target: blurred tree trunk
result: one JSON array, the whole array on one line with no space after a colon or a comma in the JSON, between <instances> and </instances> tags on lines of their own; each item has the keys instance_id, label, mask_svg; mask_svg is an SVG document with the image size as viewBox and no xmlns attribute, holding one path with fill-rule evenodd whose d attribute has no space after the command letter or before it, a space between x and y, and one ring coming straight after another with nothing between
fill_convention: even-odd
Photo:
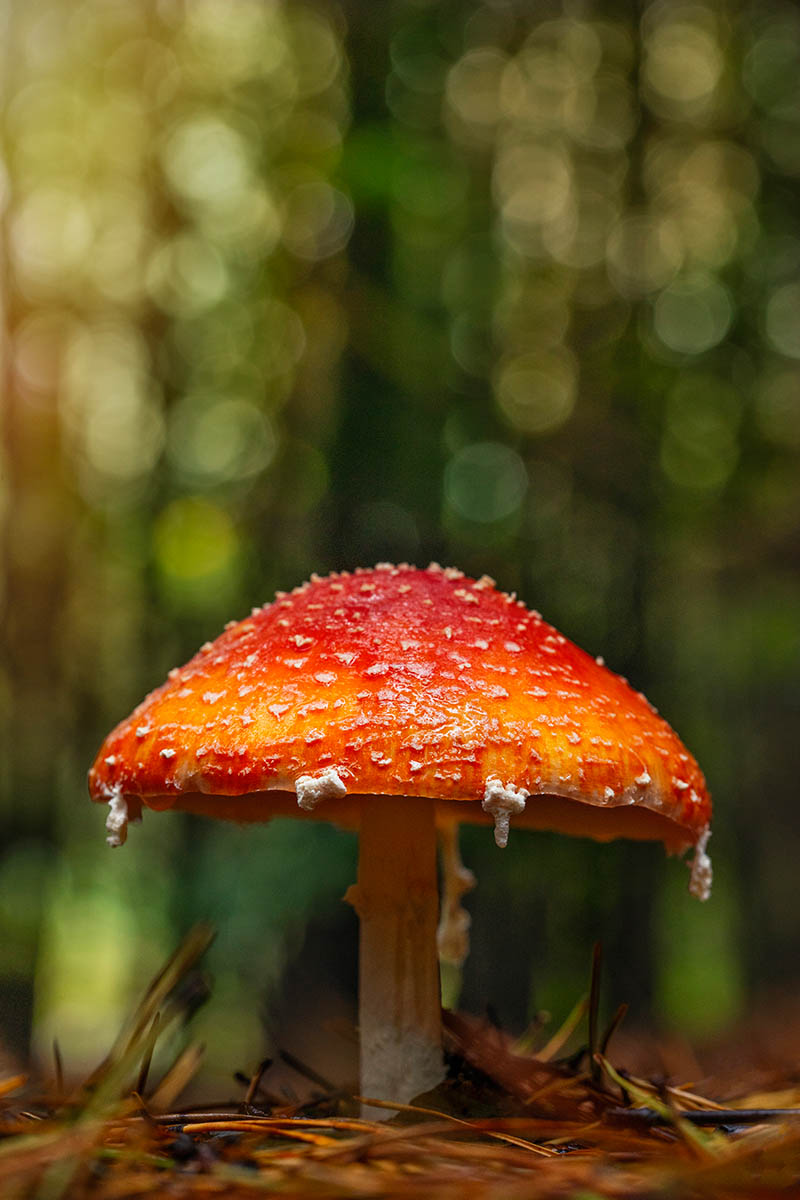
<instances>
[{"instance_id":1,"label":"blurred tree trunk","mask_svg":"<svg viewBox=\"0 0 800 1200\"><path fill-rule=\"evenodd\" d=\"M15 288L9 211L1 222L0 279L6 284L2 302L2 433L0 495L0 581L0 784L0 793L8 810L2 813L4 837L0 860L0 873L20 849L35 840L41 847L53 848L54 791L59 750L68 735L69 721L65 707L61 664L60 623L69 567L67 549L73 507L62 477L59 421L56 394L31 394L15 366L14 339L33 309ZM12 1032L21 1039L29 1034L41 915L47 897L43 879L36 879L18 903L26 906L25 917L4 933L0 958L0 1024L4 1009L13 1014ZM2 75L5 109L13 92L15 69L7 49L14 44L15 5L7 4L2 42L7 52Z\"/></svg>"}]
</instances>

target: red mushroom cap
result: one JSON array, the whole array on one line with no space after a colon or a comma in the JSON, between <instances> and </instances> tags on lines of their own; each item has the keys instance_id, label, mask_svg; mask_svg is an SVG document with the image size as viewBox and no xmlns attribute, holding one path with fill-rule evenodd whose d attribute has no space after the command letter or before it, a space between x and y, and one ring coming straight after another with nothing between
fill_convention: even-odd
<instances>
[{"instance_id":1,"label":"red mushroom cap","mask_svg":"<svg viewBox=\"0 0 800 1200\"><path fill-rule=\"evenodd\" d=\"M500 836L511 812L516 823L605 838L619 836L661 839L672 851L696 844L703 859L711 804L701 769L677 736L642 695L486 577L476 580L434 564L423 571L403 564L316 578L233 624L158 688L105 740L89 775L92 799L111 803L110 829L142 809L176 807L245 821L303 810L345 824L357 824L359 807L352 796L408 795L434 798L444 815L450 807L463 821L496 818Z\"/></svg>"}]
</instances>

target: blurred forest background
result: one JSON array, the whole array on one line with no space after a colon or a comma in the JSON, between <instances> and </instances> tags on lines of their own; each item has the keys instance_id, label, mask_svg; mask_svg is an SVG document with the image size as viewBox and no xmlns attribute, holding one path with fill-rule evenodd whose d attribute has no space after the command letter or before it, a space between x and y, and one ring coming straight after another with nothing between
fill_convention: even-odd
<instances>
[{"instance_id":1,"label":"blurred forest background","mask_svg":"<svg viewBox=\"0 0 800 1200\"><path fill-rule=\"evenodd\" d=\"M306 1059L327 1015L344 1015L355 983L355 919L340 899L356 868L353 838L326 827L288 823L244 830L182 816L149 814L118 852L104 846L104 813L87 801L84 775L104 732L225 622L316 572L385 560L440 561L495 578L649 694L702 762L716 800L714 898L702 907L687 896L687 872L656 847L517 833L501 855L486 829L464 831L465 856L480 878L461 1003L519 1030L539 1008L561 1019L584 988L593 939L604 938L609 1001L630 1000L633 1022L699 1039L736 1021L768 996L800 991L797 788L800 645L800 11L785 0L627 3L610 0L341 0L4 0L0 5L2 292L0 511L0 1039L9 1053L47 1058L57 1035L69 1070L98 1059L147 978L193 920L208 916L220 929L210 960L215 994L196 1021L212 1079L255 1065L288 1008L306 1019Z\"/></svg>"}]
</instances>

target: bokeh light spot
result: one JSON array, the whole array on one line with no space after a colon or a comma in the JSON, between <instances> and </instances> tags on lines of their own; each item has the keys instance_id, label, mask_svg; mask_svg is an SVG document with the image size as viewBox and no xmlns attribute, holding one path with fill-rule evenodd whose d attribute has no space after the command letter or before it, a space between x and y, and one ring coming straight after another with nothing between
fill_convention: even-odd
<instances>
[{"instance_id":1,"label":"bokeh light spot","mask_svg":"<svg viewBox=\"0 0 800 1200\"><path fill-rule=\"evenodd\" d=\"M112 496L118 487L125 487L147 477L157 462L163 448L164 424L161 393L151 374L146 344L134 326L121 323L109 323L88 328L73 322L64 351L64 377L58 398L68 452L73 456L84 493L92 502Z\"/></svg>"},{"instance_id":2,"label":"bokeh light spot","mask_svg":"<svg viewBox=\"0 0 800 1200\"><path fill-rule=\"evenodd\" d=\"M57 309L43 309L28 315L16 330L14 337L14 366L25 387L35 392L55 396L63 369L65 351L74 321L67 312Z\"/></svg>"},{"instance_id":3,"label":"bokeh light spot","mask_svg":"<svg viewBox=\"0 0 800 1200\"><path fill-rule=\"evenodd\" d=\"M511 424L523 432L534 434L549 433L564 424L572 413L576 399L577 369L573 356L566 349L522 354L503 364L497 373L495 388L498 405Z\"/></svg>"},{"instance_id":4,"label":"bokeh light spot","mask_svg":"<svg viewBox=\"0 0 800 1200\"><path fill-rule=\"evenodd\" d=\"M277 444L275 434L268 418L251 402L235 398L201 397L190 394L175 408L170 425L170 458L181 474L193 485L211 485L247 479L268 467L274 457Z\"/></svg>"},{"instance_id":5,"label":"bokeh light spot","mask_svg":"<svg viewBox=\"0 0 800 1200\"><path fill-rule=\"evenodd\" d=\"M277 299L270 299L263 307L260 326L257 336L260 346L260 369L267 379L285 375L293 369L302 356L306 347L306 336L303 322L295 311L282 301Z\"/></svg>"},{"instance_id":6,"label":"bokeh light spot","mask_svg":"<svg viewBox=\"0 0 800 1200\"><path fill-rule=\"evenodd\" d=\"M153 544L158 567L165 577L181 583L200 584L226 572L230 567L238 549L238 536L229 515L220 507L207 500L190 496L177 499L168 504L157 517L153 531Z\"/></svg>"},{"instance_id":7,"label":"bokeh light spot","mask_svg":"<svg viewBox=\"0 0 800 1200\"><path fill-rule=\"evenodd\" d=\"M447 102L460 127L456 132L478 142L490 142L501 113L499 102L499 93L501 78L507 63L507 56L496 47L480 47L466 53L451 69L447 77L446 92Z\"/></svg>"},{"instance_id":8,"label":"bokeh light spot","mask_svg":"<svg viewBox=\"0 0 800 1200\"><path fill-rule=\"evenodd\" d=\"M22 202L12 218L11 231L11 250L17 270L22 281L34 284L54 284L59 282L63 275L76 270L90 247L93 230L88 208L79 193L55 186L42 186L31 192Z\"/></svg>"},{"instance_id":9,"label":"bokeh light spot","mask_svg":"<svg viewBox=\"0 0 800 1200\"><path fill-rule=\"evenodd\" d=\"M318 13L306 5L295 4L287 7L288 25L299 94L302 98L317 95L333 84L341 65L341 51L338 39L330 23L324 17L322 11Z\"/></svg>"},{"instance_id":10,"label":"bokeh light spot","mask_svg":"<svg viewBox=\"0 0 800 1200\"><path fill-rule=\"evenodd\" d=\"M792 449L800 449L800 369L783 369L769 374L761 383L756 398L756 415L761 431L773 443Z\"/></svg>"},{"instance_id":11,"label":"bokeh light spot","mask_svg":"<svg viewBox=\"0 0 800 1200\"><path fill-rule=\"evenodd\" d=\"M184 120L174 128L165 143L162 154L164 169L172 187L177 195L194 204L213 206L228 201L230 194L240 191L250 184L251 176L247 145L232 126L218 117L206 114L198 114Z\"/></svg>"},{"instance_id":12,"label":"bokeh light spot","mask_svg":"<svg viewBox=\"0 0 800 1200\"><path fill-rule=\"evenodd\" d=\"M717 491L726 484L738 460L738 430L742 409L741 397L734 388L710 374L698 373L680 379L668 396L665 427L661 450L661 467L670 481L688 491L709 492Z\"/></svg>"},{"instance_id":13,"label":"bokeh light spot","mask_svg":"<svg viewBox=\"0 0 800 1200\"><path fill-rule=\"evenodd\" d=\"M344 248L352 231L354 216L352 204L345 194L322 180L300 184L294 188L286 199L286 214L283 235L285 244L297 258L313 261L329 258Z\"/></svg>"},{"instance_id":14,"label":"bokeh light spot","mask_svg":"<svg viewBox=\"0 0 800 1200\"><path fill-rule=\"evenodd\" d=\"M85 436L85 451L90 464L98 474L124 482L138 478L152 469L162 449L164 434L163 415L153 397L143 390L142 383L134 379L118 378L113 392L105 392L95 389L86 415Z\"/></svg>"},{"instance_id":15,"label":"bokeh light spot","mask_svg":"<svg viewBox=\"0 0 800 1200\"><path fill-rule=\"evenodd\" d=\"M490 333L484 321L472 319L468 314L462 313L453 318L450 328L450 347L453 358L462 370L471 375L484 378L490 371L496 353Z\"/></svg>"},{"instance_id":16,"label":"bokeh light spot","mask_svg":"<svg viewBox=\"0 0 800 1200\"><path fill-rule=\"evenodd\" d=\"M518 510L524 498L528 484L527 470L519 454L501 442L474 442L457 451L446 466L444 479L445 497L449 505L460 515L472 521L486 523L502 520Z\"/></svg>"},{"instance_id":17,"label":"bokeh light spot","mask_svg":"<svg viewBox=\"0 0 800 1200\"><path fill-rule=\"evenodd\" d=\"M155 108L169 102L177 92L181 81L181 70L176 56L170 48L151 38L134 38L125 42L106 60L104 72L106 89L116 101L137 110L141 107Z\"/></svg>"},{"instance_id":18,"label":"bokeh light spot","mask_svg":"<svg viewBox=\"0 0 800 1200\"><path fill-rule=\"evenodd\" d=\"M766 312L766 330L768 338L776 350L789 357L800 358L800 284L791 283L778 288L772 295L768 302Z\"/></svg>"},{"instance_id":19,"label":"bokeh light spot","mask_svg":"<svg viewBox=\"0 0 800 1200\"><path fill-rule=\"evenodd\" d=\"M177 315L194 315L212 307L224 297L229 281L225 263L219 251L207 240L192 233L182 233L159 248L148 265L147 284L153 299L166 312Z\"/></svg>"},{"instance_id":20,"label":"bokeh light spot","mask_svg":"<svg viewBox=\"0 0 800 1200\"><path fill-rule=\"evenodd\" d=\"M625 296L634 297L645 295L666 285L679 270L683 257L683 249L677 227L673 221L648 214L632 214L619 221L609 236L606 252L610 276L618 291Z\"/></svg>"},{"instance_id":21,"label":"bokeh light spot","mask_svg":"<svg viewBox=\"0 0 800 1200\"><path fill-rule=\"evenodd\" d=\"M668 21L656 26L646 43L646 55L643 75L649 88L676 110L694 109L707 100L718 84L722 72L723 62L719 47L711 33L699 25L685 21Z\"/></svg>"},{"instance_id":22,"label":"bokeh light spot","mask_svg":"<svg viewBox=\"0 0 800 1200\"><path fill-rule=\"evenodd\" d=\"M196 74L208 86L226 86L253 77L268 77L286 65L289 58L285 27L279 6L256 0L237 0L232 6L228 0L192 0L192 4L186 7L182 32L186 47L196 62Z\"/></svg>"},{"instance_id":23,"label":"bokeh light spot","mask_svg":"<svg viewBox=\"0 0 800 1200\"><path fill-rule=\"evenodd\" d=\"M746 54L742 74L744 83L751 96L765 109L769 110L792 96L796 87L798 55L800 51L800 26L795 12L792 19L786 9L787 21L772 20L763 34L755 41Z\"/></svg>"},{"instance_id":24,"label":"bokeh light spot","mask_svg":"<svg viewBox=\"0 0 800 1200\"><path fill-rule=\"evenodd\" d=\"M728 291L713 276L695 275L676 280L658 296L654 306L653 321L655 332L664 345L681 354L699 354L718 344L726 334L733 318L733 305Z\"/></svg>"},{"instance_id":25,"label":"bokeh light spot","mask_svg":"<svg viewBox=\"0 0 800 1200\"><path fill-rule=\"evenodd\" d=\"M571 172L569 160L561 150L532 142L518 142L507 146L499 153L495 168L493 183L495 194L510 241L524 250L531 233L536 237L536 228L544 223L558 218L569 201L571 189Z\"/></svg>"}]
</instances>

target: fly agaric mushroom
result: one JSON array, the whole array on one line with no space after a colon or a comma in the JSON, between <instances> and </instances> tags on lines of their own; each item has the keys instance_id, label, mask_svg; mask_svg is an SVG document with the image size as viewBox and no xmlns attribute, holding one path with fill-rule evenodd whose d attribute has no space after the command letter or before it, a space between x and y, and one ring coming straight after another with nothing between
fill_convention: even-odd
<instances>
[{"instance_id":1,"label":"fly agaric mushroom","mask_svg":"<svg viewBox=\"0 0 800 1200\"><path fill-rule=\"evenodd\" d=\"M438 1083L443 1076L436 934L438 909L435 837L460 821L493 822L497 846L506 846L510 823L606 840L617 837L661 840L671 853L694 847L690 890L704 900L710 890L709 830L710 800L700 768L670 727L638 692L485 577L474 581L455 569L381 566L313 579L234 623L156 690L107 737L89 774L91 798L108 804L108 843L119 846L142 809L175 809L247 822L282 816L323 819L360 830L358 884L347 894L360 916L360 1024L362 1094L405 1102ZM462 875L447 903L470 882Z\"/></svg>"}]
</instances>

